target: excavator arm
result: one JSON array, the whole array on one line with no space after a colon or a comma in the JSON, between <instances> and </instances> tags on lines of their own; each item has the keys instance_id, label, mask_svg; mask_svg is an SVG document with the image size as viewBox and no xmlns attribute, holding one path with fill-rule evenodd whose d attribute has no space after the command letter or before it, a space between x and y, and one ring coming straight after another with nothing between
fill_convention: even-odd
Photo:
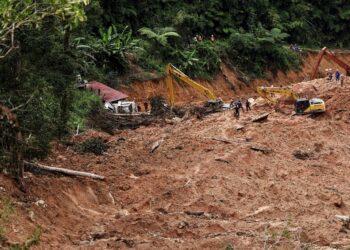
<instances>
[{"instance_id":1,"label":"excavator arm","mask_svg":"<svg viewBox=\"0 0 350 250\"><path fill-rule=\"evenodd\" d=\"M277 100L273 98L273 94L278 94L290 97L295 101L299 99L298 95L290 88L288 87L258 87L257 90L258 94L269 102L274 104L278 101Z\"/></svg>"},{"instance_id":2,"label":"excavator arm","mask_svg":"<svg viewBox=\"0 0 350 250\"><path fill-rule=\"evenodd\" d=\"M198 83L191 79L185 74L177 68L171 64L167 64L166 69L166 83L168 88L169 102L172 107L175 103L174 90L173 81L173 77L174 77L180 80L193 88L204 95L210 100L212 100L216 101L217 97L207 88Z\"/></svg>"},{"instance_id":3,"label":"excavator arm","mask_svg":"<svg viewBox=\"0 0 350 250\"><path fill-rule=\"evenodd\" d=\"M348 64L336 57L334 53L330 51L325 47L320 51L320 52L314 69L312 75L311 79L313 79L316 77L320 63L323 57L325 56L337 64L342 68L345 70L347 75L350 75L350 67Z\"/></svg>"}]
</instances>

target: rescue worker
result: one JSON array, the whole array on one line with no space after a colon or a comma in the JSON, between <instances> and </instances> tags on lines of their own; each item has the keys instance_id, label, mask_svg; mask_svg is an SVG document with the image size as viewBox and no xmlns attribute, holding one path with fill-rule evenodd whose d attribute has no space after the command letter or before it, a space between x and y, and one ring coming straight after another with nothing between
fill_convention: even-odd
<instances>
[{"instance_id":1,"label":"rescue worker","mask_svg":"<svg viewBox=\"0 0 350 250\"><path fill-rule=\"evenodd\" d=\"M235 102L233 107L235 111L234 116L237 118L239 118L240 114L240 107L238 103L236 102Z\"/></svg>"},{"instance_id":2,"label":"rescue worker","mask_svg":"<svg viewBox=\"0 0 350 250\"><path fill-rule=\"evenodd\" d=\"M239 109L242 109L242 112L244 112L243 106L241 101L239 100L238 99L237 104Z\"/></svg>"},{"instance_id":3,"label":"rescue worker","mask_svg":"<svg viewBox=\"0 0 350 250\"><path fill-rule=\"evenodd\" d=\"M331 81L333 77L333 70L330 68L328 72L328 80Z\"/></svg>"},{"instance_id":4,"label":"rescue worker","mask_svg":"<svg viewBox=\"0 0 350 250\"><path fill-rule=\"evenodd\" d=\"M340 73L338 69L337 69L335 73L336 82L337 84L340 80Z\"/></svg>"},{"instance_id":5,"label":"rescue worker","mask_svg":"<svg viewBox=\"0 0 350 250\"><path fill-rule=\"evenodd\" d=\"M252 110L251 109L249 100L247 98L246 103L246 111L250 110L248 111Z\"/></svg>"},{"instance_id":6,"label":"rescue worker","mask_svg":"<svg viewBox=\"0 0 350 250\"><path fill-rule=\"evenodd\" d=\"M340 79L340 83L342 88L344 86L345 78L344 74L341 74Z\"/></svg>"}]
</instances>

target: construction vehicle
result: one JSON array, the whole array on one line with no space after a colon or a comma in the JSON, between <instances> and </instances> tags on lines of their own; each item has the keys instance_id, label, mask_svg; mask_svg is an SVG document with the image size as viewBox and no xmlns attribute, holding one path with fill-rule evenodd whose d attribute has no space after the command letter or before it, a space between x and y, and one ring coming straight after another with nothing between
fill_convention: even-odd
<instances>
[{"instance_id":1,"label":"construction vehicle","mask_svg":"<svg viewBox=\"0 0 350 250\"><path fill-rule=\"evenodd\" d=\"M173 65L171 64L167 64L166 69L166 83L168 88L169 102L171 107L173 107L175 103L174 89L173 82L173 78L175 78L192 87L192 88L206 96L208 99L206 106L213 107L211 108L217 109L221 108L223 106L223 102L222 100L217 98L209 89L196 82L189 77L180 70Z\"/></svg>"},{"instance_id":2,"label":"construction vehicle","mask_svg":"<svg viewBox=\"0 0 350 250\"><path fill-rule=\"evenodd\" d=\"M342 68L345 70L347 75L350 75L350 67L348 64L336 57L334 53L327 49L327 47L324 47L320 52L314 69L310 80L315 79L318 71L318 68L323 57L325 56L337 64Z\"/></svg>"},{"instance_id":3,"label":"construction vehicle","mask_svg":"<svg viewBox=\"0 0 350 250\"><path fill-rule=\"evenodd\" d=\"M273 98L275 94L284 95L282 96L290 97L294 102L295 113L297 114L301 114L320 113L327 111L326 110L325 102L321 99L317 98L309 99L303 98L299 98L299 97L291 88L287 87L258 87L257 90L258 94L272 104L276 104L277 103L277 99Z\"/></svg>"}]
</instances>

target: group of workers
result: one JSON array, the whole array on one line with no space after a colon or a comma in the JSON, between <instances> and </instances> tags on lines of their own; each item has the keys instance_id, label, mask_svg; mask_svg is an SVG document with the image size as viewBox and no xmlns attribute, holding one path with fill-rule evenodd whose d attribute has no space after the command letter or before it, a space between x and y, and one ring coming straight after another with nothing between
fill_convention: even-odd
<instances>
[{"instance_id":1,"label":"group of workers","mask_svg":"<svg viewBox=\"0 0 350 250\"><path fill-rule=\"evenodd\" d=\"M143 103L144 109L143 108L144 112L148 112L149 110L149 106L148 102L145 102ZM137 105L138 112L141 112L142 109L140 104Z\"/></svg>"},{"instance_id":2,"label":"group of workers","mask_svg":"<svg viewBox=\"0 0 350 250\"><path fill-rule=\"evenodd\" d=\"M230 104L230 108L233 108L234 112L234 116L239 119L240 113L241 108L243 113L244 111L243 105L241 101L242 100L233 100ZM247 99L245 103L246 111L250 111L251 109L251 104L248 99Z\"/></svg>"},{"instance_id":3,"label":"group of workers","mask_svg":"<svg viewBox=\"0 0 350 250\"><path fill-rule=\"evenodd\" d=\"M301 53L302 51L300 47L296 44L291 44L290 47L291 50L295 52Z\"/></svg>"},{"instance_id":4,"label":"group of workers","mask_svg":"<svg viewBox=\"0 0 350 250\"><path fill-rule=\"evenodd\" d=\"M345 77L343 73L342 75L338 69L337 68L334 75L335 77L336 83L339 83L340 81L340 85L342 86L344 85ZM326 80L331 81L333 78L333 70L330 68L329 68L325 70L326 72Z\"/></svg>"},{"instance_id":5,"label":"group of workers","mask_svg":"<svg viewBox=\"0 0 350 250\"><path fill-rule=\"evenodd\" d=\"M198 34L193 38L194 42L202 42L204 40L204 36L200 35L202 34ZM214 34L211 34L209 38L209 39L211 42L215 42L216 38L215 38Z\"/></svg>"}]
</instances>

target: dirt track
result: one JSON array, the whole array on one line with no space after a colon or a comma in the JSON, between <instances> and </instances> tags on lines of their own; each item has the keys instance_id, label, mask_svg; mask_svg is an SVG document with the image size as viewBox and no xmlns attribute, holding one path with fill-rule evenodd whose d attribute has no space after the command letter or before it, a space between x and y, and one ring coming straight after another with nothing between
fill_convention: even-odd
<instances>
[{"instance_id":1,"label":"dirt track","mask_svg":"<svg viewBox=\"0 0 350 250\"><path fill-rule=\"evenodd\" d=\"M281 106L282 112L272 112L266 123L250 123L251 116L272 110L267 106L254 107L252 112L244 113L240 120L235 120L229 111L211 115L202 120L192 118L182 122L159 126L142 127L136 130L122 131L114 137L91 130L73 139L76 144L92 136L100 136L109 142L110 148L104 156L80 155L69 146L54 144L54 151L45 164L93 172L108 177L105 182L77 178L27 175L28 194L22 194L5 176L0 176L0 186L7 190L1 194L13 196L17 213L8 226L7 235L12 241L23 240L32 232L36 225L42 225L43 233L40 245L34 249L119 249L133 248L142 249L224 249L231 244L236 249L297 249L309 247L316 249L326 246L339 246L343 248L350 245L350 235L341 231L342 223L335 219L335 215L349 215L350 198L349 169L350 155L349 146L350 86L343 88L319 80L309 83L298 84L293 87L303 91L312 85L317 86L314 94L327 100L327 113L317 117L301 116L290 116L290 105ZM153 143L162 139L160 147L151 154L150 149ZM252 146L271 150L264 153L252 150ZM212 138L232 140L230 145ZM237 124L246 126L240 132L234 128ZM42 199L46 204L34 203Z\"/></svg>"}]
</instances>

